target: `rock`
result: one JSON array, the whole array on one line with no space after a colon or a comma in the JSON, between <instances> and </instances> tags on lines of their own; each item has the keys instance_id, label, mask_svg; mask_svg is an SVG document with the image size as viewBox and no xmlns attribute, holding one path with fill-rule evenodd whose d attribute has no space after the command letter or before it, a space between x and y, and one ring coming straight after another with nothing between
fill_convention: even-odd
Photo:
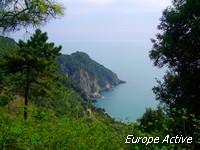
<instances>
[{"instance_id":1,"label":"rock","mask_svg":"<svg viewBox=\"0 0 200 150\"><path fill-rule=\"evenodd\" d=\"M87 99L93 99L100 98L102 97L100 93L104 91L108 91L110 90L114 87L120 84L125 83L125 81L120 80L115 73L114 73L110 70L106 68L102 65L91 59L86 53L80 52L75 52L77 53L73 53L70 55L61 55L58 59L57 61L60 66L60 72L69 78L73 83L73 84L78 85L82 92L86 95Z\"/></svg>"}]
</instances>

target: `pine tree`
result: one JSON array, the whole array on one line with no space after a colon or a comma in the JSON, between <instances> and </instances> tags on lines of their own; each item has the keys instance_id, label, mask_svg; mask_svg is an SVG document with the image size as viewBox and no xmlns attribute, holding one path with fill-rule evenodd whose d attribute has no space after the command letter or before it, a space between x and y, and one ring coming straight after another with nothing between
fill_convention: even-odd
<instances>
[{"instance_id":1,"label":"pine tree","mask_svg":"<svg viewBox=\"0 0 200 150\"><path fill-rule=\"evenodd\" d=\"M195 114L199 117L200 113L199 109L200 105L200 10L200 0L173 0L173 5L165 10L161 19L161 23L158 27L162 32L158 34L156 40L152 40L153 44L154 42L153 48L150 53L150 57L154 62L155 65L159 67L168 66L169 70L164 78L164 82L159 82L158 86L153 89L157 97L157 99L164 103L167 108L180 108L184 107L191 113Z\"/></svg>"},{"instance_id":2,"label":"pine tree","mask_svg":"<svg viewBox=\"0 0 200 150\"><path fill-rule=\"evenodd\" d=\"M45 24L47 22L52 19L57 17L59 15L63 15L63 7L55 1L53 0L1 0L0 3L0 29L4 29L2 30L8 32L12 31L16 31L22 28L25 28L31 26L33 27Z\"/></svg>"},{"instance_id":3,"label":"pine tree","mask_svg":"<svg viewBox=\"0 0 200 150\"><path fill-rule=\"evenodd\" d=\"M61 47L55 47L53 43L48 43L47 40L48 40L47 33L42 33L38 28L34 34L28 42L19 41L18 45L20 49L10 54L6 57L3 67L9 77L10 75L10 81L14 84L16 93L24 97L24 119L27 119L28 113L27 109L29 100L30 98L42 101L45 95L51 96L51 89L54 82L58 84L59 77L57 68L56 59L60 53Z\"/></svg>"}]
</instances>

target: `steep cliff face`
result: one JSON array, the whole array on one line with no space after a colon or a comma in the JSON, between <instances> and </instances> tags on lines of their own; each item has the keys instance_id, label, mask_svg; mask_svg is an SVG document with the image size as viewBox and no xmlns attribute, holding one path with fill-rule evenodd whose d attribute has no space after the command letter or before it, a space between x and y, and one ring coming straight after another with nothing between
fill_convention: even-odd
<instances>
[{"instance_id":1,"label":"steep cliff face","mask_svg":"<svg viewBox=\"0 0 200 150\"><path fill-rule=\"evenodd\" d=\"M62 74L66 75L74 84L77 84L82 91L89 99L93 99L97 97L101 97L100 93L103 91L112 89L113 87L125 82L119 79L115 73L96 62L89 57L86 53L81 52L77 52L70 55L61 55L58 59L58 64L60 64L60 69Z\"/></svg>"}]
</instances>

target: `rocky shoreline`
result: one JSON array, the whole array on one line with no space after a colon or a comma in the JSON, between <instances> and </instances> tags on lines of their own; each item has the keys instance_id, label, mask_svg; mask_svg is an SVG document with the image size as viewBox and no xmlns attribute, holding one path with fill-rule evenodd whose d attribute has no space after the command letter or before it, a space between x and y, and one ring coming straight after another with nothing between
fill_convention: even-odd
<instances>
[{"instance_id":1,"label":"rocky shoreline","mask_svg":"<svg viewBox=\"0 0 200 150\"><path fill-rule=\"evenodd\" d=\"M120 80L118 84L114 85L109 86L111 87L106 87L102 89L101 90L101 91L93 93L91 96L90 101L91 99L93 103L97 102L97 99L103 99L104 98L101 93L106 92L108 92L117 86L119 86L121 84L125 84L126 82L127 81Z\"/></svg>"}]
</instances>

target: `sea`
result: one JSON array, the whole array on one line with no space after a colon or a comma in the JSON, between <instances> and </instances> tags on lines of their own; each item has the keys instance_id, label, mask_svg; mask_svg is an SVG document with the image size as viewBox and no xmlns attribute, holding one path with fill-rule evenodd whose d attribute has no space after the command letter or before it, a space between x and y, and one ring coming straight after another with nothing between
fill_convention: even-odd
<instances>
[{"instance_id":1,"label":"sea","mask_svg":"<svg viewBox=\"0 0 200 150\"><path fill-rule=\"evenodd\" d=\"M82 42L74 41L68 41L63 45L63 49L62 53L70 54L74 52L79 51L85 52L93 59L111 70L118 75L119 79L126 81L126 84L122 84L112 89L111 91L102 93L103 98L99 99L94 103L95 107L104 108L107 113L112 117L119 121L128 122L134 122L138 119L141 118L147 108L151 108L156 109L159 103L155 98L152 88L157 85L156 79L161 80L166 70L156 68L153 64L149 57L149 52L152 47L151 41L92 41L80 41Z\"/></svg>"}]
</instances>

